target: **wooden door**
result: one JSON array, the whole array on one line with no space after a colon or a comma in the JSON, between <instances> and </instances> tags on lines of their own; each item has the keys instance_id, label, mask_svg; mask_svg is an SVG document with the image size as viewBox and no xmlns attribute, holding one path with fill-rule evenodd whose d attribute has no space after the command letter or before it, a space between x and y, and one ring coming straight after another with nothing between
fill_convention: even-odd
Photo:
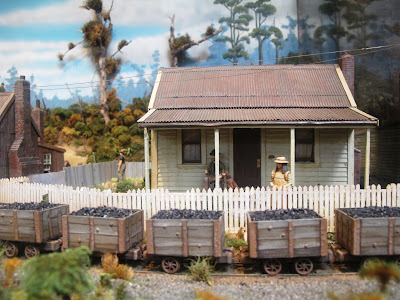
<instances>
[{"instance_id":1,"label":"wooden door","mask_svg":"<svg viewBox=\"0 0 400 300\"><path fill-rule=\"evenodd\" d=\"M234 129L233 132L234 179L240 187L252 186L256 187L261 186L261 146L260 129Z\"/></svg>"}]
</instances>

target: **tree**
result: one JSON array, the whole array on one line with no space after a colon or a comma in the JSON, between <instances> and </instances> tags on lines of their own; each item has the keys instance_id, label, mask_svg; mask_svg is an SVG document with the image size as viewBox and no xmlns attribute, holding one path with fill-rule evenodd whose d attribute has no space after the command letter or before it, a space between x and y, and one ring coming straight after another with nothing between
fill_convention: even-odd
<instances>
[{"instance_id":1,"label":"tree","mask_svg":"<svg viewBox=\"0 0 400 300\"><path fill-rule=\"evenodd\" d=\"M121 50L130 43L125 40L121 40L118 45L116 51L112 54L109 53L109 46L112 39L113 25L111 18L111 13L113 5L113 0L109 10L103 10L103 4L102 0L85 0L81 7L87 10L94 12L94 17L82 27L83 39L82 41L76 44L72 42L68 44L68 50L64 53L59 53L58 58L62 61L65 55L71 50L81 43L88 49L99 76L100 111L105 120L106 124L110 121L106 92L108 87L119 71L121 62L121 58L115 58L115 55L123 52Z\"/></svg>"},{"instance_id":2,"label":"tree","mask_svg":"<svg viewBox=\"0 0 400 300\"><path fill-rule=\"evenodd\" d=\"M14 89L14 85L17 80L18 80L18 75L17 77L18 72L14 65L6 72L8 73L10 77L5 79L6 83L6 88L5 86L6 91L11 91Z\"/></svg>"},{"instance_id":3,"label":"tree","mask_svg":"<svg viewBox=\"0 0 400 300\"><path fill-rule=\"evenodd\" d=\"M274 26L271 26L268 30L271 36L272 35L275 37L270 41L275 45L276 61L277 62L278 62L279 56L279 50L281 50L284 48L283 43L284 43L283 39L283 35L281 31L278 27L275 27L275 19L274 22Z\"/></svg>"},{"instance_id":4,"label":"tree","mask_svg":"<svg viewBox=\"0 0 400 300\"><path fill-rule=\"evenodd\" d=\"M263 43L271 36L272 32L265 29L265 25L264 24L268 17L275 14L276 10L275 6L266 3L271 1L269 0L256 0L258 1L246 3L245 7L253 11L255 23L255 27L249 35L253 38L257 40L258 44L259 60L259 65L263 65Z\"/></svg>"},{"instance_id":5,"label":"tree","mask_svg":"<svg viewBox=\"0 0 400 300\"><path fill-rule=\"evenodd\" d=\"M1 83L0 88L0 92L5 92L5 88L4 83Z\"/></svg>"},{"instance_id":6,"label":"tree","mask_svg":"<svg viewBox=\"0 0 400 300\"><path fill-rule=\"evenodd\" d=\"M345 0L324 0L324 3L319 6L319 12L329 17L331 23L328 25L323 25L318 27L315 32L313 36L317 39L317 43L321 51L322 48L322 44L326 41L323 37L324 33L329 38L333 40L335 44L336 51L341 50L340 44L340 40L348 33L342 25L342 13L344 9L349 5L349 1ZM341 55L338 51L336 54L337 58Z\"/></svg>"},{"instance_id":7,"label":"tree","mask_svg":"<svg viewBox=\"0 0 400 300\"><path fill-rule=\"evenodd\" d=\"M218 41L229 43L231 46L226 53L223 54L223 58L229 60L233 65L237 65L240 58L248 59L248 54L244 48L243 42L250 43L249 37L243 34L243 32L250 30L244 26L249 26L249 22L253 19L251 15L248 14L248 8L240 5L244 0L215 0L213 4L220 4L224 6L229 12L229 17L223 17L219 19L219 23L223 24L224 23L229 27L230 36L225 36L221 38L215 39Z\"/></svg>"},{"instance_id":8,"label":"tree","mask_svg":"<svg viewBox=\"0 0 400 300\"><path fill-rule=\"evenodd\" d=\"M178 67L178 62L179 60L185 52L187 50L194 46L198 45L203 42L217 35L221 32L223 28L216 30L212 26L208 26L204 35L202 38L196 41L191 40L190 36L186 32L186 34L178 38L175 37L175 26L174 22L175 18L175 14L171 18L170 16L171 21L170 30L169 45L171 57L171 67Z\"/></svg>"},{"instance_id":9,"label":"tree","mask_svg":"<svg viewBox=\"0 0 400 300\"><path fill-rule=\"evenodd\" d=\"M354 41L354 46L358 48L362 48L367 47L369 41L375 39L379 37L378 35L370 31L369 28L375 26L375 24L373 21L377 20L377 16L373 14L368 14L367 9L370 4L376 1L382 1L380 0L354 0L348 3L346 13L342 16L346 19L350 32L348 36L348 41Z\"/></svg>"}]
</instances>

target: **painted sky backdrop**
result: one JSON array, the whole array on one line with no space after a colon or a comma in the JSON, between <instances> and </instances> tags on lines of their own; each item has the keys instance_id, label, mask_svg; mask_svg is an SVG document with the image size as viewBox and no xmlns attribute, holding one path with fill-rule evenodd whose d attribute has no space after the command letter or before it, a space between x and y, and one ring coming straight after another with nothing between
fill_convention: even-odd
<instances>
[{"instance_id":1,"label":"painted sky backdrop","mask_svg":"<svg viewBox=\"0 0 400 300\"><path fill-rule=\"evenodd\" d=\"M0 0L0 82L7 82L13 71L17 70L17 75L24 75L36 86L35 93L44 98L50 107L73 103L71 96L65 84L68 84L74 94L89 100L97 97L96 84L97 78L92 63L81 46L73 50L66 56L64 65L57 60L57 53L66 51L68 42L79 42L82 38L81 27L90 19L91 13L81 7L83 0ZM143 80L154 81L158 67L169 67L168 42L170 21L169 16L175 15L175 29L176 35L189 33L194 40L199 39L209 25L213 24L215 28L220 28L219 18L227 15L227 10L220 5L215 5L212 0L115 0L111 16L114 26L114 38L110 49L116 49L116 45L121 39L132 40L131 44L123 49L123 64L115 85L121 98L129 103L133 97L142 97L145 91L150 92L150 86ZM276 14L267 20L267 25L271 26L275 20L275 26L280 27L286 40L281 55L297 51L296 0L272 0L271 2L277 9ZM229 61L223 59L222 55L227 49L226 44L214 40L207 41L188 51L186 65L230 65ZM252 38L250 44L246 45L250 58L246 63L256 63L258 58L256 41ZM273 44L265 44L265 64L275 63L275 54ZM103 0L105 9L111 5L111 0ZM86 83L94 81L94 85ZM250 31L253 25L251 21Z\"/></svg>"}]
</instances>

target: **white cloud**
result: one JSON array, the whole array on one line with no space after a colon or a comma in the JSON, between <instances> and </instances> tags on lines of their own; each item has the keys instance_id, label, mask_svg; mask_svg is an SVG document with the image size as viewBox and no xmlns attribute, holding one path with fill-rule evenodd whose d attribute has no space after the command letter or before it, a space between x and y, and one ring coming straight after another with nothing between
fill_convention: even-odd
<instances>
[{"instance_id":1,"label":"white cloud","mask_svg":"<svg viewBox=\"0 0 400 300\"><path fill-rule=\"evenodd\" d=\"M164 66L169 66L168 47L168 34L164 35L153 36L145 37L140 37L132 40L131 44L123 49L122 57L124 61L129 61L133 63L142 64L146 64L153 63L153 58L152 56L155 50L160 50L160 64Z\"/></svg>"},{"instance_id":2,"label":"white cloud","mask_svg":"<svg viewBox=\"0 0 400 300\"><path fill-rule=\"evenodd\" d=\"M111 14L113 22L117 25L144 26L148 25L155 26L169 26L170 23L169 16L176 15L176 24L184 27L204 22L210 23L213 20L216 24L223 6L213 4L213 0L192 1L184 0L120 0L114 2L113 10ZM30 24L73 24L85 22L90 16L87 10L79 8L83 1L71 0L60 3L50 4L32 9L22 9L4 14L0 14L0 25L9 26L22 26ZM109 0L103 2L105 10L110 7L111 1Z\"/></svg>"},{"instance_id":3,"label":"white cloud","mask_svg":"<svg viewBox=\"0 0 400 300\"><path fill-rule=\"evenodd\" d=\"M68 41L56 42L28 41L0 41L0 61L4 63L5 62L9 65L18 65L33 64L43 62L52 63L50 62L58 63L57 53L62 52L66 52ZM89 60L86 55L86 50L79 46L74 51L69 53L65 60L68 61L73 58L84 60Z\"/></svg>"},{"instance_id":4,"label":"white cloud","mask_svg":"<svg viewBox=\"0 0 400 300\"><path fill-rule=\"evenodd\" d=\"M79 9L79 7L82 3L81 1L71 0L65 2L57 3L51 5L49 4L33 9L25 9L17 10L4 14L0 14L0 25L7 26L22 26L32 24L53 24L68 23L72 24L77 23L83 23L90 17L85 9Z\"/></svg>"}]
</instances>

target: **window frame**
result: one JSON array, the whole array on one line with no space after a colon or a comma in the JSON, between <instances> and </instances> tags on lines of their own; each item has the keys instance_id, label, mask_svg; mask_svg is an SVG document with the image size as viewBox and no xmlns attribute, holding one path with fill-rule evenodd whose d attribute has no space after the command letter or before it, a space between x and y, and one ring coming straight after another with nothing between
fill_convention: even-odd
<instances>
[{"instance_id":1,"label":"window frame","mask_svg":"<svg viewBox=\"0 0 400 300\"><path fill-rule=\"evenodd\" d=\"M183 135L182 131L187 129L177 129L177 166L179 167L192 166L200 166L204 167L206 163L206 134L204 129L198 128L187 128L190 129L196 129L200 130L201 134L200 149L201 162L189 163L183 162Z\"/></svg>"},{"instance_id":2,"label":"window frame","mask_svg":"<svg viewBox=\"0 0 400 300\"><path fill-rule=\"evenodd\" d=\"M51 153L47 153L43 154L43 162L44 172L49 172L51 171L52 157Z\"/></svg>"},{"instance_id":3,"label":"window frame","mask_svg":"<svg viewBox=\"0 0 400 300\"><path fill-rule=\"evenodd\" d=\"M297 164L304 165L309 165L313 166L321 164L320 163L319 146L320 148L319 141L319 129L313 128L295 128L295 132L296 130L307 129L313 129L314 138L313 141L313 145L314 161L297 161L297 155L295 158L295 162L297 166ZM295 153L297 148L297 142L296 133L295 135Z\"/></svg>"}]
</instances>

